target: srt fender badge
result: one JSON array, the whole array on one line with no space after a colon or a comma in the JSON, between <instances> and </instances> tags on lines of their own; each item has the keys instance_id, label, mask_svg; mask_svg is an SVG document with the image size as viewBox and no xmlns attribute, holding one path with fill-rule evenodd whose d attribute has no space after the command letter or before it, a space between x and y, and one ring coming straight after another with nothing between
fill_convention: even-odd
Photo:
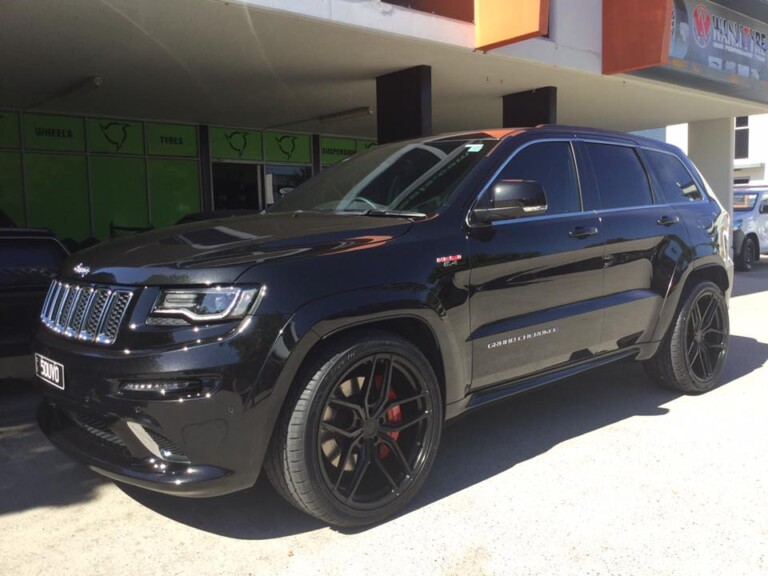
<instances>
[{"instance_id":1,"label":"srt fender badge","mask_svg":"<svg viewBox=\"0 0 768 576\"><path fill-rule=\"evenodd\" d=\"M444 256L436 258L436 262L444 267L456 266L462 258L461 253L456 255Z\"/></svg>"}]
</instances>

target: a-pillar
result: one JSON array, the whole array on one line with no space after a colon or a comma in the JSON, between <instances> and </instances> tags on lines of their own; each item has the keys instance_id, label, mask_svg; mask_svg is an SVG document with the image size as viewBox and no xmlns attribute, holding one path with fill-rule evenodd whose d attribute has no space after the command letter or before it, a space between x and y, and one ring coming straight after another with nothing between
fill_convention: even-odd
<instances>
[{"instance_id":1,"label":"a-pillar","mask_svg":"<svg viewBox=\"0 0 768 576\"><path fill-rule=\"evenodd\" d=\"M503 127L507 128L536 126L542 124L557 124L557 87L543 87L537 89L514 93L503 96Z\"/></svg>"},{"instance_id":2,"label":"a-pillar","mask_svg":"<svg viewBox=\"0 0 768 576\"><path fill-rule=\"evenodd\" d=\"M733 176L735 141L734 118L723 118L711 120L695 122L688 124L688 155L699 169L714 191L723 206L732 214L733 204Z\"/></svg>"},{"instance_id":3,"label":"a-pillar","mask_svg":"<svg viewBox=\"0 0 768 576\"><path fill-rule=\"evenodd\" d=\"M377 136L379 144L432 135L432 101L431 66L421 65L377 77Z\"/></svg>"}]
</instances>

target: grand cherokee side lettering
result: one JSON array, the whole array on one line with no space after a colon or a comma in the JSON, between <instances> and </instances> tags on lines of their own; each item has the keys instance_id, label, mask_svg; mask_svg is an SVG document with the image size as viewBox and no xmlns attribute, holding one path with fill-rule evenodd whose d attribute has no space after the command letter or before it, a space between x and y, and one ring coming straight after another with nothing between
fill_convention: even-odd
<instances>
[{"instance_id":1,"label":"grand cherokee side lettering","mask_svg":"<svg viewBox=\"0 0 768 576\"><path fill-rule=\"evenodd\" d=\"M490 343L487 346L488 349L492 349L533 339L553 334L559 331L559 327L552 327L546 329L505 339Z\"/></svg>"}]
</instances>

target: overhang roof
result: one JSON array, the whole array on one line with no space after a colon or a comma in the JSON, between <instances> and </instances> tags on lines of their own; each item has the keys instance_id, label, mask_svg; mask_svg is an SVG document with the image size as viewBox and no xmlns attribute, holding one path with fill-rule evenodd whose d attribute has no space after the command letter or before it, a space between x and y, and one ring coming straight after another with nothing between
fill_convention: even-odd
<instances>
[{"instance_id":1,"label":"overhang roof","mask_svg":"<svg viewBox=\"0 0 768 576\"><path fill-rule=\"evenodd\" d=\"M83 114L155 119L250 127L280 127L296 130L375 137L375 117L295 122L363 106L375 106L375 77L422 63L433 67L433 130L437 133L501 125L502 95L549 85L559 87L558 120L563 123L621 130L635 130L685 122L767 112L766 106L628 76L606 77L464 48L327 22L276 11L213 0L103 0L94 3L77 0L4 0L0 25L0 107ZM94 75L103 79L102 87L67 92Z\"/></svg>"}]
</instances>

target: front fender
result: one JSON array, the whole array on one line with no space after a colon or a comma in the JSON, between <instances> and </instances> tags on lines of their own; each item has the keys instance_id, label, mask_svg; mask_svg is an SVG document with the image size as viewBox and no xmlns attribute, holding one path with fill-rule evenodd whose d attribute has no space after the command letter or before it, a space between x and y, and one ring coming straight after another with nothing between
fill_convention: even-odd
<instances>
[{"instance_id":1,"label":"front fender","mask_svg":"<svg viewBox=\"0 0 768 576\"><path fill-rule=\"evenodd\" d=\"M380 287L343 292L316 300L301 307L288 322L273 345L268 358L260 375L256 390L269 391L273 401L283 402L305 359L316 345L345 331L397 320L415 320L427 328L436 342L443 368L446 404L464 397L466 384L469 380L469 351L465 342L455 336L459 328L452 323L452 315L439 299L425 287L414 285L401 285L385 288Z\"/></svg>"}]
</instances>

